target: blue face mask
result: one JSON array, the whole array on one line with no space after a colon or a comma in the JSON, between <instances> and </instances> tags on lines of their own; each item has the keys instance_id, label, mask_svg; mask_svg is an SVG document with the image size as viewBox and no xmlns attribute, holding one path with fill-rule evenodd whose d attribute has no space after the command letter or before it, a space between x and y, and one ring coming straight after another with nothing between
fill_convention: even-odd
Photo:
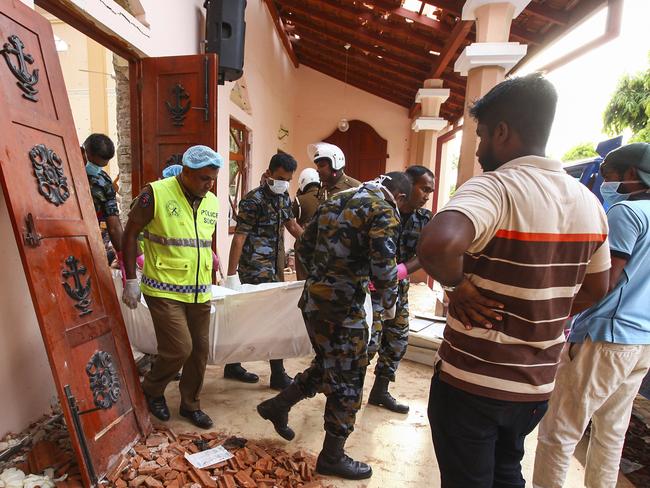
<instances>
[{"instance_id":1,"label":"blue face mask","mask_svg":"<svg viewBox=\"0 0 650 488\"><path fill-rule=\"evenodd\" d=\"M604 182L601 184L600 191L604 201L610 205L627 200L632 194L637 192L629 193L619 193L618 190L621 184L628 183L638 183L640 180L635 180L633 181L622 181Z\"/></svg>"},{"instance_id":2,"label":"blue face mask","mask_svg":"<svg viewBox=\"0 0 650 488\"><path fill-rule=\"evenodd\" d=\"M103 170L103 168L94 164L89 161L87 161L86 166L86 173L90 176L96 176L100 174Z\"/></svg>"}]
</instances>

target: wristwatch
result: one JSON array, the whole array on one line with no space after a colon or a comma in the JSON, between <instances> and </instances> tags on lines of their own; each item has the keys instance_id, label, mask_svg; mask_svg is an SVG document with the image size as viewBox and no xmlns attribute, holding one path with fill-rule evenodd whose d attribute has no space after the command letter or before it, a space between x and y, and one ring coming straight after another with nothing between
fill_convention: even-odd
<instances>
[{"instance_id":1,"label":"wristwatch","mask_svg":"<svg viewBox=\"0 0 650 488\"><path fill-rule=\"evenodd\" d=\"M464 278L456 284L454 285L445 285L441 283L441 286L442 290L448 293L452 293L456 291L461 284L463 282Z\"/></svg>"}]
</instances>

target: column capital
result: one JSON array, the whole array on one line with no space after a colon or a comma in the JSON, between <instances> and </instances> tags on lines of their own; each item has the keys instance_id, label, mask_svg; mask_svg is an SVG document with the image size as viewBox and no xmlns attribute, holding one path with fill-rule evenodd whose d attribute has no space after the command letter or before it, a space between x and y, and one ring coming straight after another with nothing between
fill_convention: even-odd
<instances>
[{"instance_id":1,"label":"column capital","mask_svg":"<svg viewBox=\"0 0 650 488\"><path fill-rule=\"evenodd\" d=\"M531 0L466 0L462 10L462 20L475 20L477 17L476 10L483 6L493 4L511 4L514 8L514 13L513 18L515 18L524 10Z\"/></svg>"},{"instance_id":2,"label":"column capital","mask_svg":"<svg viewBox=\"0 0 650 488\"><path fill-rule=\"evenodd\" d=\"M413 130L416 132L423 131L433 131L437 132L443 129L448 125L448 121L442 118L438 117L418 117L417 119L413 120L411 128Z\"/></svg>"},{"instance_id":3,"label":"column capital","mask_svg":"<svg viewBox=\"0 0 650 488\"><path fill-rule=\"evenodd\" d=\"M415 103L421 103L423 98L434 98L439 99L439 103L443 103L449 98L450 94L450 89L446 88L421 88L417 91L415 99Z\"/></svg>"},{"instance_id":4,"label":"column capital","mask_svg":"<svg viewBox=\"0 0 650 488\"><path fill-rule=\"evenodd\" d=\"M456 61L454 65L454 71L459 73L463 76L467 76L468 72L473 69L486 66L499 66L505 69L506 74L526 55L527 49L527 45L516 42L499 42L495 43L487 42L482 43L474 43L466 47Z\"/></svg>"}]
</instances>

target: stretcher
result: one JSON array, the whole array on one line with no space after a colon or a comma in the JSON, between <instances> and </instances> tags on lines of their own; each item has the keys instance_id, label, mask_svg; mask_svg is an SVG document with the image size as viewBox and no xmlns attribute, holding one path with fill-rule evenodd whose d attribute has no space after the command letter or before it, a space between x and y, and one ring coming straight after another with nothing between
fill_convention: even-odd
<instances>
[{"instance_id":1,"label":"stretcher","mask_svg":"<svg viewBox=\"0 0 650 488\"><path fill-rule=\"evenodd\" d=\"M257 285L242 285L242 291L235 291L213 284L212 293L209 340L210 344L208 364L222 364L310 356L313 352L298 305L305 281L292 282L272 283ZM143 298L135 310L131 310L124 304L120 302L123 316L129 338L136 357L138 353L157 354L157 344L151 315ZM113 269L113 280L118 297L122 296L122 285L120 272ZM369 326L372 319L371 305L369 295L365 305L367 319Z\"/></svg>"}]
</instances>

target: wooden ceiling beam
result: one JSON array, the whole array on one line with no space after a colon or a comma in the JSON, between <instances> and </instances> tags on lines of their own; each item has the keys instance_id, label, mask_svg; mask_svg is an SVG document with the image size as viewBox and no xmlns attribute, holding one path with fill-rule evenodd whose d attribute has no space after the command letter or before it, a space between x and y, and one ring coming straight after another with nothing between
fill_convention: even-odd
<instances>
[{"instance_id":1,"label":"wooden ceiling beam","mask_svg":"<svg viewBox=\"0 0 650 488\"><path fill-rule=\"evenodd\" d=\"M428 53L416 52L408 48L409 47L402 43L391 42L386 39L371 35L356 28L344 25L335 17L324 15L320 12L316 14L302 3L295 0L283 0L282 5L283 12L290 12L297 13L304 17L310 18L323 24L329 32L337 30L344 33L348 36L347 42L353 44L355 40L360 40L371 45L378 45L395 54L409 58L425 64L430 64L431 60Z\"/></svg>"},{"instance_id":2,"label":"wooden ceiling beam","mask_svg":"<svg viewBox=\"0 0 650 488\"><path fill-rule=\"evenodd\" d=\"M388 94L380 88L373 85L368 84L366 79L361 80L356 77L348 78L347 83L371 94L406 108L409 107L408 97L403 98ZM326 75L339 80L345 83L344 74L337 71L329 70L327 65L321 62L311 59L303 61L303 66L308 66Z\"/></svg>"},{"instance_id":3,"label":"wooden ceiling beam","mask_svg":"<svg viewBox=\"0 0 650 488\"><path fill-rule=\"evenodd\" d=\"M370 10L361 6L356 6L343 2L332 0L321 0L317 3L328 5L352 16L354 16L355 20L363 19L367 21L366 26L370 25L377 30L386 32L396 37L402 36L413 39L427 46L426 50L437 50L442 46L442 42L438 38L421 33L409 27L409 24L405 22L389 22L383 19L379 10ZM445 31L434 31L441 33L445 38L448 34L449 30Z\"/></svg>"},{"instance_id":4,"label":"wooden ceiling beam","mask_svg":"<svg viewBox=\"0 0 650 488\"><path fill-rule=\"evenodd\" d=\"M370 66L366 63L361 63L357 64L348 62L347 69L348 73L357 75L361 77L366 77L370 80L386 85L386 78L391 79L390 87L398 88L401 93L411 96L416 92L420 85L416 82L402 81L380 73L377 70L373 71L374 67ZM325 63L331 64L335 68L345 72L346 66L345 59L341 57L334 57L318 48L311 47L306 44L303 44L296 47L297 50L302 60L315 58Z\"/></svg>"},{"instance_id":5,"label":"wooden ceiling beam","mask_svg":"<svg viewBox=\"0 0 650 488\"><path fill-rule=\"evenodd\" d=\"M351 47L349 51L349 60L353 62L359 62L373 69L385 72L390 76L394 76L418 85L422 85L422 79L412 75L401 66L396 66L390 61L385 58L382 60L378 59L374 56L366 55L357 48ZM294 41L297 48L304 43L308 44L314 48L323 50L340 59L345 58L346 52L343 46L339 49L319 40L308 37L301 37L300 41Z\"/></svg>"},{"instance_id":6,"label":"wooden ceiling beam","mask_svg":"<svg viewBox=\"0 0 650 488\"><path fill-rule=\"evenodd\" d=\"M462 10L465 0L422 0L426 3L437 7L459 19L462 15ZM510 29L511 38L533 45L539 45L541 42L541 37L534 33L528 31L517 25L516 18L512 23Z\"/></svg>"},{"instance_id":7,"label":"wooden ceiling beam","mask_svg":"<svg viewBox=\"0 0 650 488\"><path fill-rule=\"evenodd\" d=\"M387 9L386 12L392 16L396 16L403 19L408 19L421 26L446 36L451 32L451 28L447 24L423 15L411 11L402 7L394 9Z\"/></svg>"},{"instance_id":8,"label":"wooden ceiling beam","mask_svg":"<svg viewBox=\"0 0 650 488\"><path fill-rule=\"evenodd\" d=\"M564 26L568 25L569 21L569 13L565 11L551 8L547 5L541 5L532 1L531 1L526 8L524 12L545 21Z\"/></svg>"},{"instance_id":9,"label":"wooden ceiling beam","mask_svg":"<svg viewBox=\"0 0 650 488\"><path fill-rule=\"evenodd\" d=\"M429 76L432 78L440 78L453 59L460 47L464 44L466 39L474 24L472 21L464 21L460 20L455 26L437 60L434 67Z\"/></svg>"},{"instance_id":10,"label":"wooden ceiling beam","mask_svg":"<svg viewBox=\"0 0 650 488\"><path fill-rule=\"evenodd\" d=\"M342 46L348 42L355 48L375 54L383 56L383 58L388 59L403 66L405 70L409 70L418 76L426 77L427 71L426 65L430 65L430 59L427 64L415 62L407 59L402 56L374 47L374 44L369 44L351 39L346 35L339 32L325 31L319 25L309 18L293 15L295 30L302 38L306 32L315 38L327 38L334 42L338 42Z\"/></svg>"},{"instance_id":11,"label":"wooden ceiling beam","mask_svg":"<svg viewBox=\"0 0 650 488\"><path fill-rule=\"evenodd\" d=\"M264 0L273 20L277 32L285 49L291 60L295 68L299 68L299 61L294 51L283 23L279 15L273 0Z\"/></svg>"},{"instance_id":12,"label":"wooden ceiling beam","mask_svg":"<svg viewBox=\"0 0 650 488\"><path fill-rule=\"evenodd\" d=\"M568 12L569 17L567 26L556 25L552 26L544 35L542 41L537 45L529 47L526 56L513 68L512 72L515 72L530 59L531 59L544 48L552 43L571 30L574 26L595 13L598 10L607 4L609 0L583 0Z\"/></svg>"}]
</instances>

